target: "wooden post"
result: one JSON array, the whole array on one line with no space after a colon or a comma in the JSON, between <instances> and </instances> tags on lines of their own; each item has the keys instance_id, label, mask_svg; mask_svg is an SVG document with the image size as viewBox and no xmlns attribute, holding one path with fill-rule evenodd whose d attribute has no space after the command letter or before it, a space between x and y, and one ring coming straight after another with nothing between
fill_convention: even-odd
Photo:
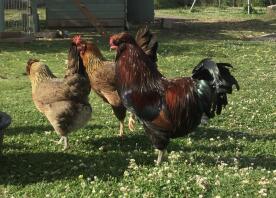
<instances>
[{"instance_id":1,"label":"wooden post","mask_svg":"<svg viewBox=\"0 0 276 198\"><path fill-rule=\"evenodd\" d=\"M4 11L4 0L0 0L0 32L3 32L5 28L5 24Z\"/></svg>"},{"instance_id":2,"label":"wooden post","mask_svg":"<svg viewBox=\"0 0 276 198\"><path fill-rule=\"evenodd\" d=\"M37 1L35 0L31 0L31 15L33 16L31 16L33 20L32 19L33 23L33 28L34 32L38 32L39 30L39 19L37 11Z\"/></svg>"}]
</instances>

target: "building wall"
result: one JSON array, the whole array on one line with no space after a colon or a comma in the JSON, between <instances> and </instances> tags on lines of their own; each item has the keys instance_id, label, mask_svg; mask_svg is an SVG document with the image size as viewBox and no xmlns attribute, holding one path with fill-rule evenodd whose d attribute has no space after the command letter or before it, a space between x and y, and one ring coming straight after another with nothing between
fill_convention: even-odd
<instances>
[{"instance_id":1,"label":"building wall","mask_svg":"<svg viewBox=\"0 0 276 198\"><path fill-rule=\"evenodd\" d=\"M127 3L127 18L129 22L134 23L139 23L137 24L148 22L152 22L154 19L154 1L152 0L128 0Z\"/></svg>"},{"instance_id":2,"label":"building wall","mask_svg":"<svg viewBox=\"0 0 276 198\"><path fill-rule=\"evenodd\" d=\"M76 5L73 0L45 0L46 6L46 23L47 27L90 27L92 26L88 19L85 17ZM124 27L125 25L126 14L125 13L125 0L80 0L85 5L87 9L91 11L94 16L106 27Z\"/></svg>"}]
</instances>

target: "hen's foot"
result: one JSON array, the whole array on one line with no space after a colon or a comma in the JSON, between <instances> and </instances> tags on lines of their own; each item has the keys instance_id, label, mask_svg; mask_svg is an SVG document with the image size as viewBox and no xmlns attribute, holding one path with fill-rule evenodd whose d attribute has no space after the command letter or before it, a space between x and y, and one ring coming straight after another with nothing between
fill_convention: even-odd
<instances>
[{"instance_id":1,"label":"hen's foot","mask_svg":"<svg viewBox=\"0 0 276 198\"><path fill-rule=\"evenodd\" d=\"M69 148L68 141L68 137L64 136L61 136L60 140L58 141L52 141L55 142L57 144L62 144L63 142L64 146L62 150L63 150L63 151L68 149Z\"/></svg>"}]
</instances>

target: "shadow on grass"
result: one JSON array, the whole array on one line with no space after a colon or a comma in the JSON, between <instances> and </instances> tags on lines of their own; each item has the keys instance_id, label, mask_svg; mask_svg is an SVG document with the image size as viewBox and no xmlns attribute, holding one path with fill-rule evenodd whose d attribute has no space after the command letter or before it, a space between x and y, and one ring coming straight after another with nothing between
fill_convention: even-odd
<instances>
[{"instance_id":1,"label":"shadow on grass","mask_svg":"<svg viewBox=\"0 0 276 198\"><path fill-rule=\"evenodd\" d=\"M274 33L276 29L275 24L276 20L274 19L264 21L262 20L256 19L240 21L229 21L207 22L203 22L196 20L184 19L174 20L176 24L174 29L170 30L164 30L164 32L168 32L170 36L175 32L178 36L178 39L187 39L210 40L241 40L231 36L224 33L227 31L231 31L242 32L246 31L259 32L263 32L265 31L269 33ZM244 39L246 39L248 35L244 35Z\"/></svg>"},{"instance_id":2,"label":"shadow on grass","mask_svg":"<svg viewBox=\"0 0 276 198\"><path fill-rule=\"evenodd\" d=\"M26 153L7 153L0 162L0 184L24 185L43 181L48 182L76 178L80 175L93 178L95 175L102 180L107 180L110 176L119 179L123 177L123 173L128 168L129 159L134 159L138 165L142 165L150 167L155 167L154 160L158 156L152 152L153 148L145 134L131 134L122 140L120 137L92 138L82 141L82 149L88 151L84 153L72 151L66 152L58 152L54 153L50 152ZM191 163L196 164L203 163L207 166L213 167L218 165L218 158L213 156L221 156L219 160L233 165L233 159L237 158L235 153L236 145L235 141L241 139L245 136L250 141L272 139L276 137L274 135L268 136L260 136L237 132L231 132L214 129L199 128L199 130L189 136L195 142L192 146L184 145L172 141L167 149L170 151L184 151L183 160L190 160L188 156L192 151L197 153ZM256 155L254 157L243 155L243 148L240 146L241 152L239 159L239 167L250 167L253 162L255 167L270 169L275 169L276 160L275 156ZM219 137L224 145L218 147L215 145L202 144L201 140ZM231 136L234 141L226 141ZM12 145L7 146L12 148Z\"/></svg>"},{"instance_id":3,"label":"shadow on grass","mask_svg":"<svg viewBox=\"0 0 276 198\"><path fill-rule=\"evenodd\" d=\"M263 32L265 31L269 33L272 33L276 31L275 25L276 21L275 19L264 21L257 19L248 20L242 21L221 21L209 23L207 22L200 22L196 20L180 19L182 20L176 21L178 25L176 29L168 30L157 27L152 27L153 33L154 31L157 35L158 40L160 43L161 48L164 42L173 43L173 47L177 46L174 43L180 40L188 40L192 39L199 40L240 40L242 39L225 34L225 31L230 31L241 32L242 37L246 39L247 33L244 35L243 31ZM70 44L70 39L61 40L42 40L36 41L22 45L20 45L17 43L5 43L1 44L0 51L10 52L17 51L29 51L37 54L37 56L50 53L53 54L62 52L67 54ZM108 48L108 38L99 37L97 33L85 30L83 33L99 45L100 48ZM111 30L107 32L108 36L121 31L115 30ZM132 36L136 34L137 29L131 30ZM80 28L76 30L72 30L73 33L77 31L78 33L82 31ZM169 48L169 45L165 46Z\"/></svg>"},{"instance_id":4,"label":"shadow on grass","mask_svg":"<svg viewBox=\"0 0 276 198\"><path fill-rule=\"evenodd\" d=\"M22 44L14 42L8 43L1 43L0 50L0 55L2 51L5 52L24 51L28 51L38 57L45 54L49 54L49 56L56 56L56 53L68 53L71 43L71 39L69 38L65 38L67 39L44 40L36 40L32 42ZM98 40L97 44L101 47L104 47L101 45L108 45L108 40L103 38L99 38L95 36L92 37ZM28 58L35 58L31 56L33 55L29 55L30 57Z\"/></svg>"},{"instance_id":5,"label":"shadow on grass","mask_svg":"<svg viewBox=\"0 0 276 198\"><path fill-rule=\"evenodd\" d=\"M20 134L27 134L40 133L44 133L46 131L54 131L53 127L50 125L39 125L35 126L22 126L10 127L5 130L5 136L12 136ZM95 129L101 129L106 127L107 126L97 124L93 124L91 125L87 125L83 128L93 131Z\"/></svg>"},{"instance_id":6,"label":"shadow on grass","mask_svg":"<svg viewBox=\"0 0 276 198\"><path fill-rule=\"evenodd\" d=\"M59 152L55 153L49 152L27 153L21 153L13 154L7 153L0 160L0 184L25 185L43 181L48 182L65 179L76 178L80 175L84 175L84 177L92 177L96 176L102 180L107 180L110 176L118 178L122 177L124 172L127 168L130 158L134 158L138 164L144 164L148 166L154 166L153 159L154 155L146 158L142 151L148 150L152 148L149 142L145 141L143 135L132 135L134 136L126 137L122 143L120 138L105 138L92 141L91 139L84 142L87 150L92 150L93 152L84 155L80 153L78 154L72 154L76 152ZM137 148L136 141L142 141L147 143L139 144L142 148ZM99 147L105 144L105 148L101 151L99 151ZM5 147L11 148L13 145L5 145ZM21 148L19 146L16 150ZM139 151L135 149L141 149Z\"/></svg>"},{"instance_id":7,"label":"shadow on grass","mask_svg":"<svg viewBox=\"0 0 276 198\"><path fill-rule=\"evenodd\" d=\"M128 163L125 159L126 158L124 154L117 153L107 154L95 154L87 156L83 156L66 153L57 153L41 152L39 153L30 153L10 154L6 154L1 161L0 180L0 184L26 185L43 181L48 182L65 179L76 178L80 175L84 175L86 177L92 177L96 176L102 179L107 179L108 175L118 177L122 176L123 172L126 168Z\"/></svg>"}]
</instances>

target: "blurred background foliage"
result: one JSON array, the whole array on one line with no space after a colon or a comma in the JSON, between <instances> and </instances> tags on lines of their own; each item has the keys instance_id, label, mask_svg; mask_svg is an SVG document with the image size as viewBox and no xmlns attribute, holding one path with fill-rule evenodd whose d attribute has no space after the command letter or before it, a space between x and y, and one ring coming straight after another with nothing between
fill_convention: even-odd
<instances>
[{"instance_id":1,"label":"blurred background foliage","mask_svg":"<svg viewBox=\"0 0 276 198\"><path fill-rule=\"evenodd\" d=\"M196 5L197 6L222 6L243 7L247 5L247 0L197 0ZM186 7L190 7L192 5L193 1L194 0L154 0L154 3L155 9L168 8ZM276 4L276 0L251 0L251 3L253 7L261 7L268 6L274 4Z\"/></svg>"}]
</instances>

